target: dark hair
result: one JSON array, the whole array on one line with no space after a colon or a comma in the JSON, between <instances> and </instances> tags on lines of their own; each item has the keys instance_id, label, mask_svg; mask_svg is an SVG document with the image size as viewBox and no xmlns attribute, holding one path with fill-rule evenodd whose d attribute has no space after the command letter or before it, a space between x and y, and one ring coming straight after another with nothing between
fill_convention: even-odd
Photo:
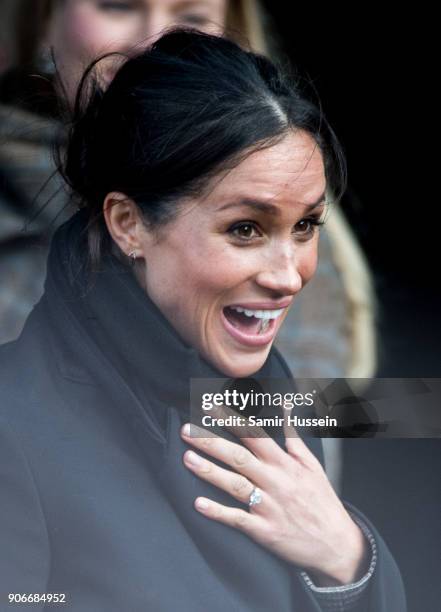
<instances>
[{"instance_id":1,"label":"dark hair","mask_svg":"<svg viewBox=\"0 0 441 612\"><path fill-rule=\"evenodd\" d=\"M89 212L89 253L93 267L98 264L102 251L111 245L102 213L104 197L112 191L122 192L135 201L142 211L146 222L153 227L163 224L177 214L177 202L184 197L200 194L218 172L231 168L252 151L270 146L281 140L292 129L305 130L313 137L322 151L328 183L337 195L344 191L346 172L342 149L321 111L302 91L299 82L291 82L268 59L244 50L227 39L186 29L174 29L163 36L150 48L126 60L105 92L91 78L97 62L92 64L83 77L78 92L64 166L65 178Z\"/></svg>"}]
</instances>

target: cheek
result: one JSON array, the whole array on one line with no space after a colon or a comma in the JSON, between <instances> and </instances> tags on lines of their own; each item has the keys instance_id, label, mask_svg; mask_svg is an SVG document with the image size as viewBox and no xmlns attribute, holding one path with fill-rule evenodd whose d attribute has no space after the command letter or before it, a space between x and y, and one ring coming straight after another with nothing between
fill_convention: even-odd
<instances>
[{"instance_id":1,"label":"cheek","mask_svg":"<svg viewBox=\"0 0 441 612\"><path fill-rule=\"evenodd\" d=\"M227 15L228 9L227 4L228 4L227 0L218 0L213 3L211 11L208 15L209 18L213 23L214 28L210 27L209 29L215 29L224 28L226 24L227 20Z\"/></svg>"},{"instance_id":2,"label":"cheek","mask_svg":"<svg viewBox=\"0 0 441 612\"><path fill-rule=\"evenodd\" d=\"M72 66L80 64L83 70L92 61L102 54L122 49L128 40L134 40L128 28L114 19L110 20L105 16L100 14L90 4L80 4L76 7L74 6L63 14L62 21L58 30L58 41L59 55L64 57L66 64Z\"/></svg>"},{"instance_id":3,"label":"cheek","mask_svg":"<svg viewBox=\"0 0 441 612\"><path fill-rule=\"evenodd\" d=\"M229 294L236 295L238 290L245 287L262 267L262 261L264 254L248 248L239 248L226 242L225 236L221 235L213 238L206 243L192 249L190 254L182 252L182 265L188 272L187 278L194 291L198 293L202 302L205 297L205 306L209 306L217 298L223 302L229 299Z\"/></svg>"},{"instance_id":4,"label":"cheek","mask_svg":"<svg viewBox=\"0 0 441 612\"><path fill-rule=\"evenodd\" d=\"M241 258L231 252L229 248L219 245L197 244L197 240L190 240L180 247L177 243L169 245L165 248L156 250L154 257L150 254L146 269L146 278L148 291L153 300L171 316L182 318L194 317L197 313L200 317L201 311L208 312L225 296L227 292L239 285L248 278L249 270L246 265L246 258ZM187 244L193 244L192 248L188 248Z\"/></svg>"},{"instance_id":5,"label":"cheek","mask_svg":"<svg viewBox=\"0 0 441 612\"><path fill-rule=\"evenodd\" d=\"M304 286L313 277L316 271L318 263L318 238L312 241L301 250L298 255L298 260L297 269L303 280Z\"/></svg>"},{"instance_id":6,"label":"cheek","mask_svg":"<svg viewBox=\"0 0 441 612\"><path fill-rule=\"evenodd\" d=\"M166 273L171 283L179 283L179 288L192 296L194 300L203 301L224 292L236 284L241 277L241 273L236 262L218 249L211 251L210 249L201 251L197 249L192 249L173 254L166 266Z\"/></svg>"},{"instance_id":7,"label":"cheek","mask_svg":"<svg viewBox=\"0 0 441 612\"><path fill-rule=\"evenodd\" d=\"M126 24L100 14L90 3L80 2L66 7L65 11L58 17L58 21L54 25L52 40L58 69L70 102L74 100L78 84L84 71L92 61L107 53L115 51L124 51L126 47L131 46L136 38L132 35L133 25L129 29ZM114 75L119 64L114 58L110 58L99 65L99 71L104 83L110 82Z\"/></svg>"},{"instance_id":8,"label":"cheek","mask_svg":"<svg viewBox=\"0 0 441 612\"><path fill-rule=\"evenodd\" d=\"M87 59L92 57L94 44L93 33L91 27L84 15L85 11L72 9L74 10L68 10L60 17L60 21L56 24L55 29L54 43L58 59L61 60L64 70L71 70L74 66L77 71L81 63L86 64Z\"/></svg>"}]
</instances>

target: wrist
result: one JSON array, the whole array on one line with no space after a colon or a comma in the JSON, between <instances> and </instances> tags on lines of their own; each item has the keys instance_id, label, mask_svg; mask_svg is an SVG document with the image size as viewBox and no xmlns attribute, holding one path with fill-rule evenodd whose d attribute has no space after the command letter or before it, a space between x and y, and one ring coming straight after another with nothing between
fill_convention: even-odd
<instances>
[{"instance_id":1,"label":"wrist","mask_svg":"<svg viewBox=\"0 0 441 612\"><path fill-rule=\"evenodd\" d=\"M369 544L360 528L352 520L349 529L345 530L345 534L336 539L337 544L335 549L335 553L330 560L319 568L311 570L310 575L315 584L320 587L345 585L353 583L361 579L366 572L368 567L369 555Z\"/></svg>"}]
</instances>

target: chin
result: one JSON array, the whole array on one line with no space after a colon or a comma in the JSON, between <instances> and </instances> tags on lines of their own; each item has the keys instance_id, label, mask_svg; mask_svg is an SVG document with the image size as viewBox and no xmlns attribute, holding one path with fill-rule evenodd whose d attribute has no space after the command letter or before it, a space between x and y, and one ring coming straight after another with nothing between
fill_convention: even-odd
<instances>
[{"instance_id":1,"label":"chin","mask_svg":"<svg viewBox=\"0 0 441 612\"><path fill-rule=\"evenodd\" d=\"M252 354L241 354L237 356L233 356L229 359L225 358L213 364L214 366L228 378L244 378L252 376L262 368L268 357L269 349L262 353L254 355Z\"/></svg>"}]
</instances>

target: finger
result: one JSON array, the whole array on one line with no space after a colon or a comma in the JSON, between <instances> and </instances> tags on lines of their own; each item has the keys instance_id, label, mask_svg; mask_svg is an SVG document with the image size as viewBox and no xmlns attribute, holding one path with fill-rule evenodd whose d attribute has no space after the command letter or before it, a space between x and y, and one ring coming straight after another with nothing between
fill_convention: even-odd
<instances>
[{"instance_id":1,"label":"finger","mask_svg":"<svg viewBox=\"0 0 441 612\"><path fill-rule=\"evenodd\" d=\"M292 409L284 409L284 423L285 445L288 454L305 465L310 465L317 460L316 459L299 435L295 427L289 425L289 421L288 417L290 416Z\"/></svg>"},{"instance_id":2,"label":"finger","mask_svg":"<svg viewBox=\"0 0 441 612\"><path fill-rule=\"evenodd\" d=\"M238 416L242 418L244 424L229 426L225 425L224 428L232 432L239 438L247 437L250 438L252 437L257 438L261 437L264 438L270 438L266 432L262 427L251 425L246 417L226 406L222 405L223 406L216 406L213 411L215 418L225 418L229 416Z\"/></svg>"},{"instance_id":3,"label":"finger","mask_svg":"<svg viewBox=\"0 0 441 612\"><path fill-rule=\"evenodd\" d=\"M181 434L184 440L196 448L216 459L220 460L248 478L253 483L264 488L270 478L270 474L266 475L266 471L261 461L252 453L242 445L224 439L212 433L209 437L205 437L207 431L191 424L191 436L186 431L186 425L181 430Z\"/></svg>"},{"instance_id":4,"label":"finger","mask_svg":"<svg viewBox=\"0 0 441 612\"><path fill-rule=\"evenodd\" d=\"M225 506L214 501L203 497L200 497L195 500L195 508L207 517L244 532L255 540L259 540L259 533L263 532L264 519L256 514L252 514L242 509Z\"/></svg>"},{"instance_id":5,"label":"finger","mask_svg":"<svg viewBox=\"0 0 441 612\"><path fill-rule=\"evenodd\" d=\"M184 462L187 467L200 478L221 489L229 494L237 500L242 502L248 504L254 485L244 476L240 474L232 472L218 466L194 452L190 450L184 454Z\"/></svg>"},{"instance_id":6,"label":"finger","mask_svg":"<svg viewBox=\"0 0 441 612\"><path fill-rule=\"evenodd\" d=\"M285 440L292 438L298 438L299 435L295 427L289 423L289 419L292 413L292 407L283 407L283 415L284 419L283 424L283 428Z\"/></svg>"},{"instance_id":7,"label":"finger","mask_svg":"<svg viewBox=\"0 0 441 612\"><path fill-rule=\"evenodd\" d=\"M238 425L224 426L225 429L236 435L251 452L262 461L272 464L279 464L284 462L286 453L267 433L262 427L248 424L244 425ZM215 410L216 417L222 418L237 414L229 408L224 406L219 406Z\"/></svg>"}]
</instances>

